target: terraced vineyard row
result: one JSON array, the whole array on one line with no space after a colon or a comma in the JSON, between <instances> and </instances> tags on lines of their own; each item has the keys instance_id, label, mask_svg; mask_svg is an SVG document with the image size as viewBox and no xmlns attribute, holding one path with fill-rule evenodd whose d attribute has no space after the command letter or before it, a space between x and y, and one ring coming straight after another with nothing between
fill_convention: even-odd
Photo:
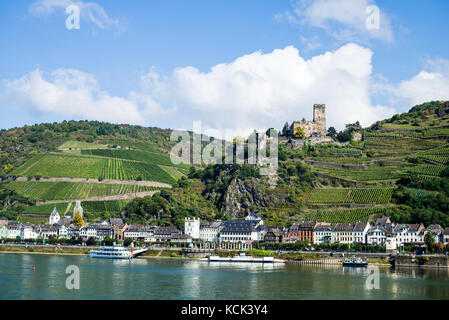
<instances>
[{"instance_id":1,"label":"terraced vineyard row","mask_svg":"<svg viewBox=\"0 0 449 320\"><path fill-rule=\"evenodd\" d=\"M359 204L385 204L390 202L394 189L390 188L355 188L351 189L329 188L322 189L314 189L311 193L307 201L310 203L325 203L332 204L330 203L343 204L348 203Z\"/></svg>"},{"instance_id":2,"label":"terraced vineyard row","mask_svg":"<svg viewBox=\"0 0 449 320\"><path fill-rule=\"evenodd\" d=\"M354 223L359 221L363 222L367 222L370 216L376 214L380 214L386 212L387 208L359 208L357 209L346 209L324 210L317 210L305 214L305 221L329 222L332 223Z\"/></svg>"},{"instance_id":3,"label":"terraced vineyard row","mask_svg":"<svg viewBox=\"0 0 449 320\"><path fill-rule=\"evenodd\" d=\"M13 174L17 176L34 176L39 175L43 177L59 177L82 178L91 178L96 179L102 176L104 179L129 180L135 180L140 177L142 180L157 181L171 184L176 182L171 176L158 166L151 164L114 159L98 158L92 158L80 156L59 155L51 154L41 155L39 154L30 159L22 166L13 171Z\"/></svg>"},{"instance_id":4,"label":"terraced vineyard row","mask_svg":"<svg viewBox=\"0 0 449 320\"><path fill-rule=\"evenodd\" d=\"M74 200L78 199L80 200L90 198L114 195L125 194L156 190L154 187L130 185L128 184L117 184L83 183L61 182L48 182L30 181L26 182L18 181L14 181L7 184L7 188L15 191L21 195L34 200L40 200L44 201L51 200L65 200L69 199Z\"/></svg>"},{"instance_id":5,"label":"terraced vineyard row","mask_svg":"<svg viewBox=\"0 0 449 320\"><path fill-rule=\"evenodd\" d=\"M374 165L370 165L365 169L353 169L355 168L348 169L331 167L319 166L314 166L313 171L336 177L341 178L348 180L359 181L367 181L386 180L399 179L405 171L406 167L403 168L401 167L388 166L382 167Z\"/></svg>"},{"instance_id":6,"label":"terraced vineyard row","mask_svg":"<svg viewBox=\"0 0 449 320\"><path fill-rule=\"evenodd\" d=\"M418 157L425 160L428 160L439 163L444 165L449 164L449 155L422 155Z\"/></svg>"},{"instance_id":7,"label":"terraced vineyard row","mask_svg":"<svg viewBox=\"0 0 449 320\"><path fill-rule=\"evenodd\" d=\"M418 175L431 176L439 177L445 168L445 166L429 165L420 165L410 169L410 172Z\"/></svg>"},{"instance_id":8,"label":"terraced vineyard row","mask_svg":"<svg viewBox=\"0 0 449 320\"><path fill-rule=\"evenodd\" d=\"M94 155L112 158L133 160L153 164L159 165L174 166L171 161L169 156L157 153L138 150L102 149L91 149L89 150L81 150L82 154L90 155Z\"/></svg>"}]
</instances>

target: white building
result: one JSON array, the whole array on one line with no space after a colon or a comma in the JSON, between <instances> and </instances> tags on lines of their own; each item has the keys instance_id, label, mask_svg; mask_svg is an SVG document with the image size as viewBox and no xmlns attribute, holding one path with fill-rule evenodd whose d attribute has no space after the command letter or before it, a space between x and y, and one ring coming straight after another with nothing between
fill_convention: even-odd
<instances>
[{"instance_id":1,"label":"white building","mask_svg":"<svg viewBox=\"0 0 449 320\"><path fill-rule=\"evenodd\" d=\"M29 239L37 239L39 234L33 225L29 224L24 224L20 230L20 237L22 240Z\"/></svg>"},{"instance_id":2,"label":"white building","mask_svg":"<svg viewBox=\"0 0 449 320\"><path fill-rule=\"evenodd\" d=\"M378 225L371 228L370 229L367 234L367 244L372 245L385 245L387 237L387 230L383 227L379 225Z\"/></svg>"},{"instance_id":3,"label":"white building","mask_svg":"<svg viewBox=\"0 0 449 320\"><path fill-rule=\"evenodd\" d=\"M194 239L199 239L200 237L200 219L192 218L193 219L185 217L185 224L184 233L188 235Z\"/></svg>"},{"instance_id":4,"label":"white building","mask_svg":"<svg viewBox=\"0 0 449 320\"><path fill-rule=\"evenodd\" d=\"M154 231L157 227L151 226L147 227L142 225L130 225L123 233L123 238L126 239L131 239L134 241L155 242L156 240L154 236Z\"/></svg>"},{"instance_id":5,"label":"white building","mask_svg":"<svg viewBox=\"0 0 449 320\"><path fill-rule=\"evenodd\" d=\"M79 230L79 235L83 240L87 240L90 238L96 238L97 236L97 229L91 226L86 226L88 227L81 227Z\"/></svg>"},{"instance_id":6,"label":"white building","mask_svg":"<svg viewBox=\"0 0 449 320\"><path fill-rule=\"evenodd\" d=\"M73 218L75 217L77 212L79 212L82 218L83 216L83 209L81 205L81 201L76 201L76 204L73 211Z\"/></svg>"},{"instance_id":7,"label":"white building","mask_svg":"<svg viewBox=\"0 0 449 320\"><path fill-rule=\"evenodd\" d=\"M407 225L403 224L397 224L394 230L396 237L396 242L398 247L405 244L416 243L420 243L424 242L424 231L425 229L423 224L411 224Z\"/></svg>"},{"instance_id":8,"label":"white building","mask_svg":"<svg viewBox=\"0 0 449 320\"><path fill-rule=\"evenodd\" d=\"M39 238L47 239L52 238L57 238L58 236L58 231L59 227L58 226L48 225L44 225L40 227L39 228Z\"/></svg>"},{"instance_id":9,"label":"white building","mask_svg":"<svg viewBox=\"0 0 449 320\"><path fill-rule=\"evenodd\" d=\"M49 222L47 223L51 225L59 223L60 219L60 216L56 208L55 206L52 212L49 217Z\"/></svg>"},{"instance_id":10,"label":"white building","mask_svg":"<svg viewBox=\"0 0 449 320\"><path fill-rule=\"evenodd\" d=\"M12 224L8 224L7 229L7 239L15 239L20 238L21 234L21 230L22 226L20 224L16 224L14 223Z\"/></svg>"},{"instance_id":11,"label":"white building","mask_svg":"<svg viewBox=\"0 0 449 320\"><path fill-rule=\"evenodd\" d=\"M219 238L220 242L246 242L261 241L263 240L264 230L263 226L262 221L252 220L231 220L223 222L223 227L219 234Z\"/></svg>"},{"instance_id":12,"label":"white building","mask_svg":"<svg viewBox=\"0 0 449 320\"><path fill-rule=\"evenodd\" d=\"M207 242L218 242L219 240L219 233L222 227L223 226L221 221L214 221L216 222L206 223L200 226L200 239Z\"/></svg>"},{"instance_id":13,"label":"white building","mask_svg":"<svg viewBox=\"0 0 449 320\"><path fill-rule=\"evenodd\" d=\"M329 224L321 223L317 225L313 231L313 243L318 245L322 243L329 243L331 242L332 234L332 228L333 228L331 224Z\"/></svg>"},{"instance_id":14,"label":"white building","mask_svg":"<svg viewBox=\"0 0 449 320\"><path fill-rule=\"evenodd\" d=\"M63 225L59 227L58 232L58 238L61 239L68 239L68 228L64 225Z\"/></svg>"},{"instance_id":15,"label":"white building","mask_svg":"<svg viewBox=\"0 0 449 320\"><path fill-rule=\"evenodd\" d=\"M368 223L360 222L356 222L353 229L353 242L356 243L365 244L366 242L366 235L368 231L370 228L370 224Z\"/></svg>"}]
</instances>

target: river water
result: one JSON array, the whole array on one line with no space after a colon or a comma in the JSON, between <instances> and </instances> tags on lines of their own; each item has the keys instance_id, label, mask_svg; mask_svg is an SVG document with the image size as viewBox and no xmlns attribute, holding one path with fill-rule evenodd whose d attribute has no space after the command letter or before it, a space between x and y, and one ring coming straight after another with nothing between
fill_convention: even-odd
<instances>
[{"instance_id":1,"label":"river water","mask_svg":"<svg viewBox=\"0 0 449 320\"><path fill-rule=\"evenodd\" d=\"M211 263L191 260L161 259L107 260L95 259L84 256L68 256L25 254L0 254L0 299L271 299L449 299L449 269L429 269L405 268L397 270L382 266L371 277L367 269L344 268L340 266L304 266L295 264L265 265L253 264ZM80 285L78 290L69 290L66 286L66 279L72 274L66 274L66 268L72 264L79 268ZM378 273L378 287L374 279Z\"/></svg>"}]
</instances>

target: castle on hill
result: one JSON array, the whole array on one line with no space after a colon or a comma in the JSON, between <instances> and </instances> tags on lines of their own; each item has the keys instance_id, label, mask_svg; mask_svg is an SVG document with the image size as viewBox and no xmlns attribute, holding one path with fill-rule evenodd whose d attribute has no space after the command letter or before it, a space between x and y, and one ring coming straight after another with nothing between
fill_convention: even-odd
<instances>
[{"instance_id":1,"label":"castle on hill","mask_svg":"<svg viewBox=\"0 0 449 320\"><path fill-rule=\"evenodd\" d=\"M325 104L314 104L313 109L313 121L304 121L306 120L299 121L295 121L291 124L290 131L293 136L297 128L301 127L304 131L306 138L317 136L324 137L326 136L326 115Z\"/></svg>"}]
</instances>

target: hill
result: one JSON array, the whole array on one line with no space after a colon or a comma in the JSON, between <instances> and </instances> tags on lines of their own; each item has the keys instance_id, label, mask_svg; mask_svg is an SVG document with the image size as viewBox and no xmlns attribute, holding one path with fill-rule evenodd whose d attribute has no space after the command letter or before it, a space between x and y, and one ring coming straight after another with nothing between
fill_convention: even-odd
<instances>
[{"instance_id":1,"label":"hill","mask_svg":"<svg viewBox=\"0 0 449 320\"><path fill-rule=\"evenodd\" d=\"M205 220L237 218L254 211L263 215L269 225L288 226L296 221L307 220L338 222L368 221L382 215L389 215L397 222L437 223L449 227L449 102L434 101L413 107L409 111L375 123L366 129L350 123L342 132L333 135L340 143L313 144L306 142L303 147L296 148L289 138L279 144L279 167L276 177L260 177L258 168L248 165L210 165L200 168L173 165L167 156L172 145L169 141L170 130L93 122L64 122L60 124L46 124L0 131L0 137L3 184L3 215L24 220L43 221L49 202L57 202L61 210L69 208L74 199L86 199L87 218L92 221L111 216L121 216L131 223L147 223L182 226L184 217L195 216ZM351 140L355 129L362 138L358 141ZM8 176L22 177L17 181L9 181Z\"/></svg>"}]
</instances>

